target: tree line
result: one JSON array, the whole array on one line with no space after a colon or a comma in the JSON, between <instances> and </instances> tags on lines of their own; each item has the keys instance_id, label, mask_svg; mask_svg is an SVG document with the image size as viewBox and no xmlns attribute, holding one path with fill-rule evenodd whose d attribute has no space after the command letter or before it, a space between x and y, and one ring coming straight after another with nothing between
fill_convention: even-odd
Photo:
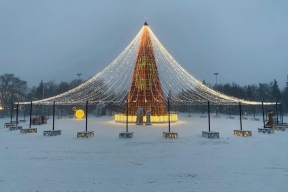
<instances>
[{"instance_id":1,"label":"tree line","mask_svg":"<svg viewBox=\"0 0 288 192\"><path fill-rule=\"evenodd\" d=\"M68 82L61 81L59 84L54 81L43 82L42 79L38 85L29 88L26 81L22 80L18 77L13 74L4 74L0 76L0 108L4 112L1 112L5 114L11 105L12 102L19 101L30 101L37 100L54 96L65 92L71 89L76 87L85 81L79 78ZM283 105L283 109L286 114L288 111L288 86L281 90L279 88L278 83L275 79L269 83L262 83L250 85L242 86L236 83L217 84L213 86L209 85L208 86L224 94L247 100L255 101L272 102L281 102ZM205 84L205 81L202 82Z\"/></svg>"},{"instance_id":2,"label":"tree line","mask_svg":"<svg viewBox=\"0 0 288 192\"><path fill-rule=\"evenodd\" d=\"M18 77L13 74L4 74L0 76L0 108L2 111L2 115L9 113L9 109L12 102L16 102L39 100L45 98L51 97L65 92L71 89L76 87L84 82L82 79L78 78L68 82L61 81L59 84L54 81L43 82L42 79L38 85L39 86L34 86L29 88L26 81L22 80Z\"/></svg>"}]
</instances>

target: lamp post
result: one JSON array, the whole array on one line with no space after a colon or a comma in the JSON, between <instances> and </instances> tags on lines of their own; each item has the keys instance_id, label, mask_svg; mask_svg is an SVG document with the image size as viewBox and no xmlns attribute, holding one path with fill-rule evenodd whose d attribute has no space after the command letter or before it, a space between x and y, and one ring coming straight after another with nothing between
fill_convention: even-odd
<instances>
[{"instance_id":1,"label":"lamp post","mask_svg":"<svg viewBox=\"0 0 288 192\"><path fill-rule=\"evenodd\" d=\"M77 73L78 79L77 85L78 87L81 83L80 80L81 82L80 77L82 74L81 73Z\"/></svg>"},{"instance_id":2,"label":"lamp post","mask_svg":"<svg viewBox=\"0 0 288 192\"><path fill-rule=\"evenodd\" d=\"M216 77L216 86L217 84L217 75L220 73L214 73L214 74Z\"/></svg>"},{"instance_id":3,"label":"lamp post","mask_svg":"<svg viewBox=\"0 0 288 192\"><path fill-rule=\"evenodd\" d=\"M18 126L18 119L19 105L19 101L16 106L17 106L16 109L16 126Z\"/></svg>"}]
</instances>

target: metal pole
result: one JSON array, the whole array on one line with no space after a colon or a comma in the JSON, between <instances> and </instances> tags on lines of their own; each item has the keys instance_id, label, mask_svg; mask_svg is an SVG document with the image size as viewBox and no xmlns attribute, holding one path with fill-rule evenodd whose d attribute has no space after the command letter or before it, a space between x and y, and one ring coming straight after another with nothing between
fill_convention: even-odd
<instances>
[{"instance_id":1,"label":"metal pole","mask_svg":"<svg viewBox=\"0 0 288 192\"><path fill-rule=\"evenodd\" d=\"M30 109L30 119L29 128L31 128L32 114L32 102L31 100Z\"/></svg>"},{"instance_id":2,"label":"metal pole","mask_svg":"<svg viewBox=\"0 0 288 192\"><path fill-rule=\"evenodd\" d=\"M265 129L265 120L264 107L263 100L262 102L262 110L263 118L263 122L264 126L263 126Z\"/></svg>"},{"instance_id":3,"label":"metal pole","mask_svg":"<svg viewBox=\"0 0 288 192\"><path fill-rule=\"evenodd\" d=\"M228 109L229 117L231 116L230 109L230 105L228 105Z\"/></svg>"},{"instance_id":4,"label":"metal pole","mask_svg":"<svg viewBox=\"0 0 288 192\"><path fill-rule=\"evenodd\" d=\"M126 105L126 132L128 132L128 100L127 98Z\"/></svg>"},{"instance_id":5,"label":"metal pole","mask_svg":"<svg viewBox=\"0 0 288 192\"><path fill-rule=\"evenodd\" d=\"M281 102L281 117L282 115L281 121L283 125L283 115L284 117L283 112L283 104Z\"/></svg>"},{"instance_id":6,"label":"metal pole","mask_svg":"<svg viewBox=\"0 0 288 192\"><path fill-rule=\"evenodd\" d=\"M210 103L208 99L208 121L209 131L210 133Z\"/></svg>"},{"instance_id":7,"label":"metal pole","mask_svg":"<svg viewBox=\"0 0 288 192\"><path fill-rule=\"evenodd\" d=\"M85 111L86 115L86 133L87 131L87 120L88 114L87 116L88 110L88 101L86 101L86 113Z\"/></svg>"},{"instance_id":8,"label":"metal pole","mask_svg":"<svg viewBox=\"0 0 288 192\"><path fill-rule=\"evenodd\" d=\"M18 117L19 107L19 103L15 106L17 106L16 109L16 126L18 126Z\"/></svg>"},{"instance_id":9,"label":"metal pole","mask_svg":"<svg viewBox=\"0 0 288 192\"><path fill-rule=\"evenodd\" d=\"M12 101L11 112L11 118L10 123L12 123L13 113L13 103Z\"/></svg>"},{"instance_id":10,"label":"metal pole","mask_svg":"<svg viewBox=\"0 0 288 192\"><path fill-rule=\"evenodd\" d=\"M170 95L168 98L168 121L169 133L170 131Z\"/></svg>"},{"instance_id":11,"label":"metal pole","mask_svg":"<svg viewBox=\"0 0 288 192\"><path fill-rule=\"evenodd\" d=\"M26 111L26 105L24 105L24 120L26 123L25 118L25 117L26 113L25 115Z\"/></svg>"},{"instance_id":12,"label":"metal pole","mask_svg":"<svg viewBox=\"0 0 288 192\"><path fill-rule=\"evenodd\" d=\"M191 116L190 113L190 109L191 107L189 102L189 118Z\"/></svg>"},{"instance_id":13,"label":"metal pole","mask_svg":"<svg viewBox=\"0 0 288 192\"><path fill-rule=\"evenodd\" d=\"M267 110L267 106L264 108L266 108L265 112L266 116L266 121L268 119Z\"/></svg>"},{"instance_id":14,"label":"metal pole","mask_svg":"<svg viewBox=\"0 0 288 192\"><path fill-rule=\"evenodd\" d=\"M42 91L43 91L43 95L42 99L44 100L44 87L45 87L43 82L43 86ZM43 103L42 105L42 117L43 115Z\"/></svg>"},{"instance_id":15,"label":"metal pole","mask_svg":"<svg viewBox=\"0 0 288 192\"><path fill-rule=\"evenodd\" d=\"M277 126L279 122L278 119L278 106L277 108L278 105L276 100L276 110L277 122Z\"/></svg>"},{"instance_id":16,"label":"metal pole","mask_svg":"<svg viewBox=\"0 0 288 192\"><path fill-rule=\"evenodd\" d=\"M55 101L53 101L53 130L54 132L54 128L55 114Z\"/></svg>"},{"instance_id":17,"label":"metal pole","mask_svg":"<svg viewBox=\"0 0 288 192\"><path fill-rule=\"evenodd\" d=\"M240 119L240 130L242 130L242 115L241 106L241 102L239 100L239 105Z\"/></svg>"}]
</instances>

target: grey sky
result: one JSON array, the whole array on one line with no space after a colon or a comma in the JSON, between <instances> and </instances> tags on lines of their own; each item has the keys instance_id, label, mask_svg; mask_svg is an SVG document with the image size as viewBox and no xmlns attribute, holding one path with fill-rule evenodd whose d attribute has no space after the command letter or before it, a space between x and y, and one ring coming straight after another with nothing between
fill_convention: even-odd
<instances>
[{"instance_id":1,"label":"grey sky","mask_svg":"<svg viewBox=\"0 0 288 192\"><path fill-rule=\"evenodd\" d=\"M109 64L119 55L135 36L143 25L144 17L148 16L148 23L154 33L172 56L191 74L197 78L211 84L215 84L215 77L214 72L218 72L218 83L230 83L235 82L241 85L264 83L272 82L274 78L278 81L280 88L284 87L288 73L288 1L239 0L215 1L187 1L146 1L115 1L49 0L6 1L0 0L0 75L7 73L13 73L22 79L27 81L29 86L38 85L42 78L44 82L51 80L58 82L71 80L77 78L77 73L82 73L83 80L93 76Z\"/></svg>"}]
</instances>

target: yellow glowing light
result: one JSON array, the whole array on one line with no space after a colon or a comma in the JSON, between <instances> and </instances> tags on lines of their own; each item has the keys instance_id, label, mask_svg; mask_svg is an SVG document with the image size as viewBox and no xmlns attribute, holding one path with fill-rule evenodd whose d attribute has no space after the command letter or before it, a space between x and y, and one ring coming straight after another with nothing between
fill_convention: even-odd
<instances>
[{"instance_id":1,"label":"yellow glowing light","mask_svg":"<svg viewBox=\"0 0 288 192\"><path fill-rule=\"evenodd\" d=\"M83 118L85 113L84 112L84 111L80 109L76 109L76 107L71 108L75 111L75 116L78 120L79 119Z\"/></svg>"},{"instance_id":2,"label":"yellow glowing light","mask_svg":"<svg viewBox=\"0 0 288 192\"><path fill-rule=\"evenodd\" d=\"M84 111L80 109L75 112L75 117L78 119L80 119L84 117Z\"/></svg>"},{"instance_id":3,"label":"yellow glowing light","mask_svg":"<svg viewBox=\"0 0 288 192\"><path fill-rule=\"evenodd\" d=\"M163 123L168 122L169 118L169 116L168 115L164 115L162 116L150 116L150 119L152 123ZM114 119L117 122L126 122L126 115L124 114L115 114ZM178 121L178 115L176 114L170 114L170 122L174 122ZM128 116L128 122L131 123L136 123L136 120L137 116ZM143 117L143 121L145 124L146 120L146 116Z\"/></svg>"}]
</instances>

